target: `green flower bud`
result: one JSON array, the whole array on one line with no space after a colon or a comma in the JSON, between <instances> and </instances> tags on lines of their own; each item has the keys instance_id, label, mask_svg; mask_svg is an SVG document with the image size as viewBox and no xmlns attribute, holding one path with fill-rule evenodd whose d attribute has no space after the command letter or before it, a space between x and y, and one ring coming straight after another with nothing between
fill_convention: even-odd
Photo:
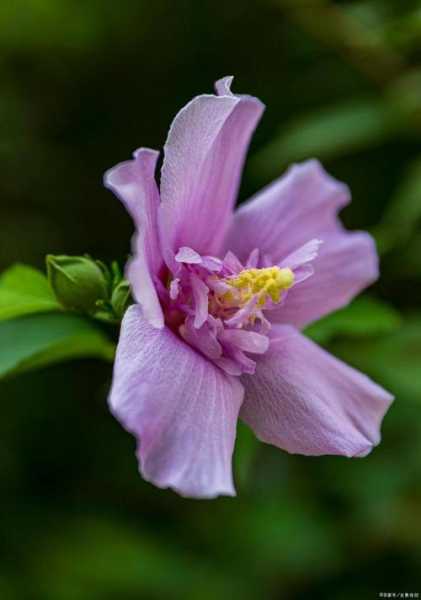
<instances>
[{"instance_id":1,"label":"green flower bud","mask_svg":"<svg viewBox=\"0 0 421 600\"><path fill-rule=\"evenodd\" d=\"M58 256L48 255L46 260L48 277L51 287L60 303L66 308L92 314L96 311L97 301L106 301L108 297L108 284L106 275L103 269L95 261L90 258L81 256Z\"/></svg>"},{"instance_id":2,"label":"green flower bud","mask_svg":"<svg viewBox=\"0 0 421 600\"><path fill-rule=\"evenodd\" d=\"M111 303L114 313L120 321L131 302L131 296L130 287L128 281L123 279L116 286L113 290L111 297Z\"/></svg>"}]
</instances>

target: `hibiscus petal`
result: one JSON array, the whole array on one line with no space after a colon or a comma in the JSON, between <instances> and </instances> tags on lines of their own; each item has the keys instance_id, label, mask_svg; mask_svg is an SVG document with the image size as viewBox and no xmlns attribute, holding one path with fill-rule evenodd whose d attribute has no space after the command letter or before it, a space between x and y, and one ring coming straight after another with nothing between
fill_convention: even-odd
<instances>
[{"instance_id":1,"label":"hibiscus petal","mask_svg":"<svg viewBox=\"0 0 421 600\"><path fill-rule=\"evenodd\" d=\"M160 330L152 328L145 320L139 307L135 305L128 309L123 321L114 370L113 384L109 400L111 411L127 430L134 434L138 441L137 454L142 475L147 480L162 488L170 487L185 496L212 498L221 494L235 495L232 478L231 462L236 430L236 422L243 396L243 389L239 379L228 376L178 338L167 328Z\"/></svg>"},{"instance_id":2,"label":"hibiscus petal","mask_svg":"<svg viewBox=\"0 0 421 600\"><path fill-rule=\"evenodd\" d=\"M232 345L240 350L252 353L261 354L265 353L267 350L269 345L269 341L268 337L257 332L240 329L224 329L220 336L222 342Z\"/></svg>"},{"instance_id":3,"label":"hibiscus petal","mask_svg":"<svg viewBox=\"0 0 421 600\"><path fill-rule=\"evenodd\" d=\"M174 267L174 253L182 246L189 246L201 254L217 255L226 231L237 194L241 172L251 135L263 111L263 105L258 99L248 96L237 96L229 93L229 80L219 84L219 90L223 95L202 95L195 98L178 113L171 126L165 146L161 180L160 230L164 256L170 268Z\"/></svg>"},{"instance_id":4,"label":"hibiscus petal","mask_svg":"<svg viewBox=\"0 0 421 600\"><path fill-rule=\"evenodd\" d=\"M218 96L219 95L233 95L231 91L231 85L233 81L234 77L232 76L227 76L220 79L215 82L215 90Z\"/></svg>"},{"instance_id":5,"label":"hibiscus petal","mask_svg":"<svg viewBox=\"0 0 421 600\"><path fill-rule=\"evenodd\" d=\"M311 455L336 454L350 457L366 455L380 440L380 423L393 398L384 390L365 376L329 354L289 326L275 326L272 330L276 336L272 341L269 351L258 360L255 375L242 377L246 392L240 415L262 441L273 444L292 453Z\"/></svg>"},{"instance_id":6,"label":"hibiscus petal","mask_svg":"<svg viewBox=\"0 0 421 600\"><path fill-rule=\"evenodd\" d=\"M177 262L189 264L202 264L202 259L201 255L191 248L187 247L181 247L175 256L175 259Z\"/></svg>"},{"instance_id":7,"label":"hibiscus petal","mask_svg":"<svg viewBox=\"0 0 421 600\"><path fill-rule=\"evenodd\" d=\"M208 299L209 289L203 281L195 274L191 272L190 278L194 302L195 308L194 326L199 329L206 321L208 317Z\"/></svg>"},{"instance_id":8,"label":"hibiscus petal","mask_svg":"<svg viewBox=\"0 0 421 600\"><path fill-rule=\"evenodd\" d=\"M200 351L206 356L211 359L219 359L222 355L222 348L217 338L214 330L206 323L199 329L195 327L192 317L189 317L179 329L180 335L192 346Z\"/></svg>"},{"instance_id":9,"label":"hibiscus petal","mask_svg":"<svg viewBox=\"0 0 421 600\"><path fill-rule=\"evenodd\" d=\"M323 242L317 239L313 239L308 242L290 254L285 258L281 262L279 266L282 268L286 267L291 269L295 269L303 265L313 261L317 256L319 252L320 247Z\"/></svg>"},{"instance_id":10,"label":"hibiscus petal","mask_svg":"<svg viewBox=\"0 0 421 600\"><path fill-rule=\"evenodd\" d=\"M301 282L296 285L288 291L288 297L283 305L269 313L268 316L272 322L284 323L302 327L323 316L348 304L354 296L378 278L378 259L374 241L369 234L362 232L347 233L338 231L325 237L317 256L310 265L314 272L311 277L305 278L301 277Z\"/></svg>"},{"instance_id":11,"label":"hibiscus petal","mask_svg":"<svg viewBox=\"0 0 421 600\"><path fill-rule=\"evenodd\" d=\"M132 245L134 257L129 261L127 268L127 276L131 284L134 296L143 308L145 316L151 324L159 328L164 326L164 319L153 281L153 276L157 274L163 262L159 246L157 219L157 211L159 203L159 194L154 174L156 163L159 153L153 150L142 148L134 152L134 159L120 164L106 172L104 179L105 186L111 190L119 197L134 220L136 231L132 241Z\"/></svg>"},{"instance_id":12,"label":"hibiscus petal","mask_svg":"<svg viewBox=\"0 0 421 600\"><path fill-rule=\"evenodd\" d=\"M278 264L282 259L313 238L325 239L322 234L337 230L339 226L336 214L350 199L348 188L327 174L317 160L311 160L300 164L294 165L280 178L258 193L236 211L232 224L224 244L225 249L233 251L243 263L254 248L259 248L261 255L270 255L272 264Z\"/></svg>"}]
</instances>

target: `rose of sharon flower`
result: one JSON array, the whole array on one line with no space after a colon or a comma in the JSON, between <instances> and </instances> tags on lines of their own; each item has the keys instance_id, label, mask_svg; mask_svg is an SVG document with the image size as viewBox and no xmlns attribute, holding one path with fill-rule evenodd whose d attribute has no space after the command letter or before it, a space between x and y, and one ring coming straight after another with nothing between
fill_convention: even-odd
<instances>
[{"instance_id":1,"label":"rose of sharon flower","mask_svg":"<svg viewBox=\"0 0 421 600\"><path fill-rule=\"evenodd\" d=\"M243 164L250 138L265 107L257 98L231 93L231 76L216 82L216 95L204 94L193 99L175 116L166 141L159 189L154 175L159 152L141 147L132 158L107 172L104 184L118 195L133 218L136 228L127 274L137 303L127 310L122 325L109 401L112 413L137 440L140 470L144 478L162 488L170 487L185 496L209 498L222 494L235 495L231 464L238 416L251 427L259 439L294 454L364 456L380 441L379 425L393 397L365 376L329 354L300 333L301 328L344 305L378 277L378 260L373 240L366 232L346 232L336 214L350 199L348 188L328 175L315 159L292 167L286 173L233 212Z\"/></svg>"}]
</instances>

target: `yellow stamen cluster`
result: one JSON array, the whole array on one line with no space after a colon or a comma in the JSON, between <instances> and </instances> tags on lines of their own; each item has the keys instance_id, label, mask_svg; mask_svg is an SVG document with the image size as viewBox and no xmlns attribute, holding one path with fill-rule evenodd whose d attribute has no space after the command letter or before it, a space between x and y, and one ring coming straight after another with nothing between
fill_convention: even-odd
<instances>
[{"instance_id":1,"label":"yellow stamen cluster","mask_svg":"<svg viewBox=\"0 0 421 600\"><path fill-rule=\"evenodd\" d=\"M290 288L294 281L294 275L291 269L272 266L273 267L247 269L240 272L237 276L225 279L226 283L234 288L232 292L228 292L223 296L223 300L229 304L233 303L246 304L250 299L256 295L258 296L257 306L262 309L269 297L275 304L281 300L282 292ZM236 294L234 290L238 290Z\"/></svg>"}]
</instances>

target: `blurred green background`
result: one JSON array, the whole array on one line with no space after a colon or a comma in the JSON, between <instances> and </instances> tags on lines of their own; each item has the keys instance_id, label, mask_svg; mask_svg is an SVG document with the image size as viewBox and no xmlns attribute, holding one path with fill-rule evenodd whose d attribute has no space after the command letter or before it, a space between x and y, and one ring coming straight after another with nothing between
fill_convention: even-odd
<instances>
[{"instance_id":1,"label":"blurred green background","mask_svg":"<svg viewBox=\"0 0 421 600\"><path fill-rule=\"evenodd\" d=\"M259 96L268 107L253 142L240 193L240 201L280 174L290 162L314 156L353 190L353 204L341 215L349 228L369 229L376 237L382 261L382 278L358 303L311 328L309 334L336 354L371 375L397 396L383 425L383 443L366 459L295 457L258 443L241 427L235 459L238 499L189 501L145 483L138 477L133 440L108 413L106 401L112 363L94 359L70 361L1 380L2 507L0 522L0 599L5 600L103 600L244 598L341 600L378 597L380 592L421 592L421 0L388 0L329 2L321 0L180 1L160 0L3 0L0 6L0 198L0 270L20 261L43 269L45 253L84 254L125 263L133 224L118 201L101 186L102 173L141 145L161 149L173 114L195 94L211 91L214 79L234 73L234 90ZM9 321L0 330L0 355L12 349L22 323ZM25 321L19 339L30 344L31 330ZM116 340L118 329L104 326L104 334Z\"/></svg>"}]
</instances>

